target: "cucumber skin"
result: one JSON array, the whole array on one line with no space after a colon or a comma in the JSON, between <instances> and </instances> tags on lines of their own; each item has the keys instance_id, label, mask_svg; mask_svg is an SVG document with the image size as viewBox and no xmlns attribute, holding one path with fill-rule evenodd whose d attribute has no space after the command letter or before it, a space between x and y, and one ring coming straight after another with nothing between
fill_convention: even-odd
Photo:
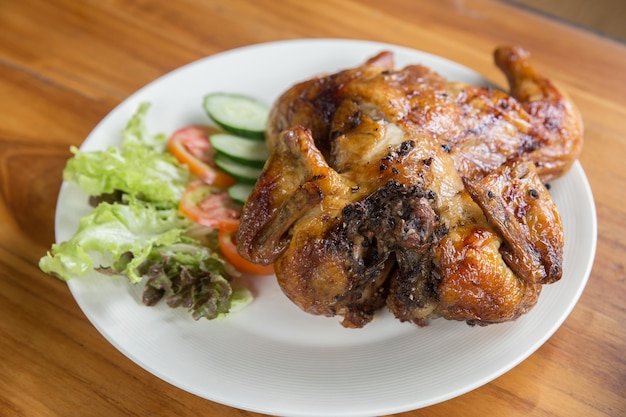
<instances>
[{"instance_id":1,"label":"cucumber skin","mask_svg":"<svg viewBox=\"0 0 626 417\"><path fill-rule=\"evenodd\" d=\"M208 137L211 144L216 153L221 155L231 160L247 166L258 168L263 168L268 156L264 158L255 160L256 159L250 159L242 156L238 156L232 153L226 152L221 150L221 146L216 146L214 143L214 137L218 137L220 135L227 135L234 136L230 133L218 133ZM250 138L241 138L246 141L250 141ZM255 139L254 143L262 143L262 141L256 141Z\"/></svg>"},{"instance_id":2,"label":"cucumber skin","mask_svg":"<svg viewBox=\"0 0 626 417\"><path fill-rule=\"evenodd\" d=\"M236 202L244 206L247 200L254 187L254 186L250 184L241 183L237 183L230 187L227 191L231 199ZM244 199L243 194L247 194ZM245 190L242 194L242 189Z\"/></svg>"},{"instance_id":3,"label":"cucumber skin","mask_svg":"<svg viewBox=\"0 0 626 417\"><path fill-rule=\"evenodd\" d=\"M208 103L212 96L219 95L225 97L230 97L234 99L240 99L256 101L256 100L248 96L239 94L217 93L213 93L205 95L203 102L203 107L206 113L212 121L225 131L238 136L261 141L265 140L265 127L260 130L242 129L224 122L213 116L213 112L210 111Z\"/></svg>"},{"instance_id":4,"label":"cucumber skin","mask_svg":"<svg viewBox=\"0 0 626 417\"><path fill-rule=\"evenodd\" d=\"M253 185L257 182L258 178L262 171L262 169L257 167L253 167L244 165L234 160L229 156L221 154L216 154L216 157L214 159L217 166L222 170L232 177L238 182L245 184ZM254 176L241 175L240 173L236 172L229 168L229 166L237 166L240 168L247 170L253 170L258 171L258 175Z\"/></svg>"},{"instance_id":5,"label":"cucumber skin","mask_svg":"<svg viewBox=\"0 0 626 417\"><path fill-rule=\"evenodd\" d=\"M232 134L246 138L259 141L265 141L265 130L261 131L253 131L249 130L237 129L233 127L220 122L212 118L211 119L212 121L225 131Z\"/></svg>"},{"instance_id":6,"label":"cucumber skin","mask_svg":"<svg viewBox=\"0 0 626 417\"><path fill-rule=\"evenodd\" d=\"M237 157L220 151L219 150L215 150L216 154L218 154L233 161L234 162L236 162L241 165L247 166L253 168L260 168L260 169L264 168L265 164L266 161L255 161Z\"/></svg>"}]
</instances>

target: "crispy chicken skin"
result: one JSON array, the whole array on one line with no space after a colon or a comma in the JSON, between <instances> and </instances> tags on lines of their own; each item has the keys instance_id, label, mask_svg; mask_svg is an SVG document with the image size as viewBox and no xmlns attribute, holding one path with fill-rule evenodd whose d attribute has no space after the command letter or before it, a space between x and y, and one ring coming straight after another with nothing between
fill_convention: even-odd
<instances>
[{"instance_id":1,"label":"crispy chicken skin","mask_svg":"<svg viewBox=\"0 0 626 417\"><path fill-rule=\"evenodd\" d=\"M501 47L495 51L496 62L510 80L511 96L498 90L448 81L424 65L411 65L395 71L392 54L384 51L358 67L304 81L287 90L275 103L268 123L267 140L271 155L243 211L238 237L239 252L249 260L263 264L274 263L278 282L285 294L303 310L316 315L342 315L344 327L361 327L371 321L375 312L386 305L399 320L425 325L430 318L440 317L482 325L514 320L535 306L542 286L561 279L564 239L559 214L543 183L563 175L578 156L582 145L582 122L573 104L550 82L532 69L527 51L516 47Z\"/></svg>"}]
</instances>

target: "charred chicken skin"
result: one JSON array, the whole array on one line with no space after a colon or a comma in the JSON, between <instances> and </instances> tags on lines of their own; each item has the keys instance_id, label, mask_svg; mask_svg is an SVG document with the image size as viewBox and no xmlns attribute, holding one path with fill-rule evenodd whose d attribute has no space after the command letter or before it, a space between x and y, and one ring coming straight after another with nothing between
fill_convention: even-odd
<instances>
[{"instance_id":1,"label":"charred chicken skin","mask_svg":"<svg viewBox=\"0 0 626 417\"><path fill-rule=\"evenodd\" d=\"M345 327L362 327L372 319L376 311L386 306L399 320L425 325L430 318L442 317L482 325L514 320L535 306L542 286L561 279L564 238L559 214L544 184L564 174L577 158L582 146L582 121L572 102L552 83L532 69L527 51L517 47L501 47L495 51L495 61L509 79L511 93L447 80L430 69L416 64L395 71L392 53L383 52L358 67L299 83L284 93L274 105L268 124L267 141L272 153L244 209L238 235L239 252L254 263L273 264L282 291L305 312L328 316L341 315Z\"/></svg>"}]
</instances>

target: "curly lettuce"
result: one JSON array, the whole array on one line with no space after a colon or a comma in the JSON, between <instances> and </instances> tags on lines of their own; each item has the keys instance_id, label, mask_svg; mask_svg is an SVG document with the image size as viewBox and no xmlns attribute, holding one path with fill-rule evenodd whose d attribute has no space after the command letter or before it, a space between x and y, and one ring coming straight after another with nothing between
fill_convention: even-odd
<instances>
[{"instance_id":1,"label":"curly lettuce","mask_svg":"<svg viewBox=\"0 0 626 417\"><path fill-rule=\"evenodd\" d=\"M94 261L99 260L113 273L126 276L133 283L140 282L143 277L138 268L146 261L155 247L166 247L187 241L183 233L190 223L179 214L176 209L158 209L151 205L141 203L132 199L128 204L102 202L88 215L81 219L78 230L70 240L53 245L47 256L41 259L39 265L42 270L63 280L68 280L74 276L82 276L94 268Z\"/></svg>"},{"instance_id":2,"label":"curly lettuce","mask_svg":"<svg viewBox=\"0 0 626 417\"><path fill-rule=\"evenodd\" d=\"M105 150L99 151L81 152L77 147L71 147L72 157L67 163L63 173L64 181L77 183L83 191L92 196L109 195L118 193L162 206L177 206L182 193L190 179L189 170L166 151L167 137L161 134L151 135L146 128L146 115L149 108L149 103L142 103L130 120L122 133L122 140L119 147L110 146Z\"/></svg>"},{"instance_id":3,"label":"curly lettuce","mask_svg":"<svg viewBox=\"0 0 626 417\"><path fill-rule=\"evenodd\" d=\"M146 129L145 120L148 104L142 104L123 132L120 148L111 147L104 151L82 152L73 148L74 157L68 161L64 174L64 180L75 182L98 203L92 212L80 220L78 229L71 239L53 245L48 253L40 259L39 266L42 271L63 280L82 276L93 270L106 274L125 277L133 284L144 282L143 303L152 306L162 299L171 307L186 307L195 319L204 318L212 319L232 310L233 304L240 306L251 301L251 293L245 289L234 291L231 284L234 275L219 255L211 248L199 241L197 227L177 211L180 197L190 178L186 168L165 152L166 138L161 135L150 135Z\"/></svg>"}]
</instances>

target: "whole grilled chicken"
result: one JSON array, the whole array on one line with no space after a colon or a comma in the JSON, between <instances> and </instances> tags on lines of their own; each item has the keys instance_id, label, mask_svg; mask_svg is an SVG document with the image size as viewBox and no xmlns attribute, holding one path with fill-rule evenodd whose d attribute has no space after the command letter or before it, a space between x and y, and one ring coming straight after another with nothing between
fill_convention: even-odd
<instances>
[{"instance_id":1,"label":"whole grilled chicken","mask_svg":"<svg viewBox=\"0 0 626 417\"><path fill-rule=\"evenodd\" d=\"M243 211L238 239L240 253L254 263L274 264L278 282L287 296L306 312L328 316L341 315L345 327L361 327L370 322L378 309L387 306L399 320L425 325L428 319L438 317L483 325L517 319L536 304L542 285L561 279L564 239L559 214L544 184L566 173L582 148L582 121L572 102L551 83L532 69L527 51L517 47L498 47L494 60L508 77L511 93L446 80L430 69L417 64L395 71L392 54L384 51L359 67L301 82L284 93L274 105L268 125L267 141L272 153Z\"/></svg>"}]
</instances>

